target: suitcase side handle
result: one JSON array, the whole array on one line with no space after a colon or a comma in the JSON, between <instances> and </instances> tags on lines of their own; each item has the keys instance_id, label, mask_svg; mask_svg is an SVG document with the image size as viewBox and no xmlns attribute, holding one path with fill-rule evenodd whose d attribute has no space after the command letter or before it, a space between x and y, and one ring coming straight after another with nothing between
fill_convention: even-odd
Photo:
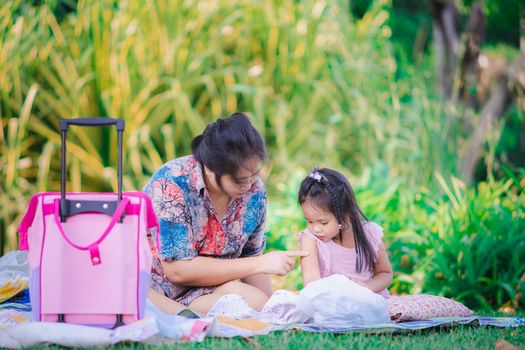
<instances>
[{"instance_id":1,"label":"suitcase side handle","mask_svg":"<svg viewBox=\"0 0 525 350\"><path fill-rule=\"evenodd\" d=\"M36 213L40 195L36 194L31 197L28 208L22 219L18 229L19 235L19 250L29 250L28 241L28 230L31 226L33 222Z\"/></svg>"},{"instance_id":2,"label":"suitcase side handle","mask_svg":"<svg viewBox=\"0 0 525 350\"><path fill-rule=\"evenodd\" d=\"M118 166L117 170L118 180L118 199L115 206L110 209L110 215L114 213L114 209L122 199L122 164L123 154L122 150L123 140L123 133L125 128L125 124L124 120L120 119L101 117L89 117L85 118L62 119L60 122L61 138L61 203L65 204L69 201L65 199L66 189L66 150L67 142L66 142L68 126L70 125L87 126L105 126L116 125L118 136ZM61 214L60 212L61 222L65 222L68 216L74 215L61 206ZM122 219L118 221L122 223Z\"/></svg>"}]
</instances>

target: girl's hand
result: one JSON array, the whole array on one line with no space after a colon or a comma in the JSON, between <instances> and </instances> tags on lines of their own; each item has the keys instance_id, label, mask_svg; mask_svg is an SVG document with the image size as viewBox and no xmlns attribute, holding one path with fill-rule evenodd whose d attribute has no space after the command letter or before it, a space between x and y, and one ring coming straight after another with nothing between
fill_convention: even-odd
<instances>
[{"instance_id":1,"label":"girl's hand","mask_svg":"<svg viewBox=\"0 0 525 350\"><path fill-rule=\"evenodd\" d=\"M264 273L270 274L285 275L293 269L295 265L295 257L303 257L308 255L308 253L303 251L273 251L258 257L260 260L261 267Z\"/></svg>"}]
</instances>

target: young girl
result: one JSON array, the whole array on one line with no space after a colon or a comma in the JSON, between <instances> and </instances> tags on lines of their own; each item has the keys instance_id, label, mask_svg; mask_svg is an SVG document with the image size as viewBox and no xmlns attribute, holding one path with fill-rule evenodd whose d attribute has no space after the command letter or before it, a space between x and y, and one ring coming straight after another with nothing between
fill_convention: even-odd
<instances>
[{"instance_id":1,"label":"young girl","mask_svg":"<svg viewBox=\"0 0 525 350\"><path fill-rule=\"evenodd\" d=\"M301 259L301 267L304 286L315 280L335 274L341 274L379 294L386 298L390 295L386 289L391 283L393 274L387 253L381 239L383 235L381 227L375 223L368 220L359 208L353 191L347 179L340 173L334 170L326 168L313 170L302 182L299 191L299 203L302 207L308 228L298 234L300 249L310 253Z\"/></svg>"}]
</instances>

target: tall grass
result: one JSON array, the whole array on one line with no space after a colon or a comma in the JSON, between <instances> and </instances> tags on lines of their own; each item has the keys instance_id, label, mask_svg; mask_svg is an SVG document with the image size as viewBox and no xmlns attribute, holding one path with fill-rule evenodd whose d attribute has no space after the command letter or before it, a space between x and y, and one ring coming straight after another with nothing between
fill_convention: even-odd
<instances>
[{"instance_id":1,"label":"tall grass","mask_svg":"<svg viewBox=\"0 0 525 350\"><path fill-rule=\"evenodd\" d=\"M1 119L0 140L0 248L11 250L17 248L16 231L21 216L24 212L28 197L38 190L44 190L47 183L49 164L53 148L45 143L36 135L29 131L35 101L40 87L29 79L31 72L25 68L38 55L35 47L42 37L38 30L38 20L29 12L27 17L19 17L15 10L21 5L17 2L0 5L0 115Z\"/></svg>"},{"instance_id":2,"label":"tall grass","mask_svg":"<svg viewBox=\"0 0 525 350\"><path fill-rule=\"evenodd\" d=\"M124 1L114 2L79 1L75 12L59 23L47 5L32 7L18 1L2 3L0 10L4 15L2 21L3 85L1 102L3 131L7 129L7 119L17 118L27 97L31 95L26 134L39 146L49 143L48 150L59 147L58 121L63 118L106 115L126 119L124 184L126 189L140 189L153 171L168 159L188 153L190 141L209 121L239 110L248 111L267 142L272 158L269 168L270 184L285 179L288 169L315 159L323 159L333 164L349 163L361 166L368 160L361 155L367 150L366 158L378 155L380 147L374 141L386 126L378 120L388 117L369 101L377 101L394 71L387 37L381 33L386 21L383 2L378 2L364 19L355 24L342 2L307 1L298 3L291 0L275 2L158 0L149 2ZM111 132L91 129L73 128L69 135L69 188L75 191L116 188L116 177L112 166L117 161ZM46 177L46 190L58 189L59 159L52 157ZM32 164L37 164L38 154L31 154ZM13 172L2 166L2 172Z\"/></svg>"},{"instance_id":3,"label":"tall grass","mask_svg":"<svg viewBox=\"0 0 525 350\"><path fill-rule=\"evenodd\" d=\"M128 187L140 188L154 169L171 157L188 153L190 140L211 120L241 110L249 112L266 139L272 155L269 173L285 179L288 168L318 159L334 165L343 165L359 172L372 160L379 158L400 164L399 171L405 171L404 163L418 161L422 169L421 180L433 172L433 163L426 164L425 152L433 148L434 130L442 130L442 110L427 103L407 112L400 101L403 94L395 81L396 65L389 40L388 1L377 1L360 21L352 19L344 2L304 1L257 2L253 1L197 1L159 0L148 2L125 1L115 2L80 1L75 13L59 23L46 6L31 8L12 2L2 5L3 12L20 14L18 26L35 33L9 42L20 52L20 61L16 66L26 83L19 93L27 94L29 85L37 83L40 91L35 98L35 114L29 131L57 145L58 139L57 123L60 118L107 115L127 120L126 145L126 183ZM94 187L115 185L114 175L107 168L115 158L114 148L109 146L108 132L79 130L72 133L71 157L85 164L80 170ZM411 93L425 95L426 91L420 85ZM6 30L16 27L14 21L6 21ZM36 23L27 29L29 18L37 18ZM31 40L31 50L19 50ZM421 115L428 112L434 115L422 121ZM103 183L95 180L107 172ZM55 186L56 164L51 177Z\"/></svg>"}]
</instances>

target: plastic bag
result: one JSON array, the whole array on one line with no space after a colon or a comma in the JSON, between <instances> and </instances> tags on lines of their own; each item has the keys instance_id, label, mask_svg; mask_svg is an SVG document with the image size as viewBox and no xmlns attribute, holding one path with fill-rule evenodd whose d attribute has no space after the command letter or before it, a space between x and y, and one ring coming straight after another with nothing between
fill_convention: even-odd
<instances>
[{"instance_id":1,"label":"plastic bag","mask_svg":"<svg viewBox=\"0 0 525 350\"><path fill-rule=\"evenodd\" d=\"M201 319L188 318L177 315L164 312L158 308L147 298L146 303L145 316L154 318L159 331L160 335L178 341L182 340L189 341L202 341L208 333L211 327L212 319L200 318Z\"/></svg>"},{"instance_id":2,"label":"plastic bag","mask_svg":"<svg viewBox=\"0 0 525 350\"><path fill-rule=\"evenodd\" d=\"M8 253L1 257L0 258L0 303L10 299L28 287L28 267L27 252L15 250Z\"/></svg>"},{"instance_id":3,"label":"plastic bag","mask_svg":"<svg viewBox=\"0 0 525 350\"><path fill-rule=\"evenodd\" d=\"M300 292L297 304L297 311L309 318L309 322L319 326L328 328L343 327L378 324L379 323L389 323L390 320L387 301L381 296L373 292L369 289L354 282L343 275L333 275L314 281L309 284Z\"/></svg>"},{"instance_id":4,"label":"plastic bag","mask_svg":"<svg viewBox=\"0 0 525 350\"><path fill-rule=\"evenodd\" d=\"M29 347L42 348L49 344L55 344L67 347L96 347L107 346L121 342L144 342L157 335L158 331L154 318L146 318L139 321L119 327L113 330L87 326L62 323L34 322L30 322L19 324L13 327L0 331L0 347L11 348L17 349L23 347Z\"/></svg>"}]
</instances>

